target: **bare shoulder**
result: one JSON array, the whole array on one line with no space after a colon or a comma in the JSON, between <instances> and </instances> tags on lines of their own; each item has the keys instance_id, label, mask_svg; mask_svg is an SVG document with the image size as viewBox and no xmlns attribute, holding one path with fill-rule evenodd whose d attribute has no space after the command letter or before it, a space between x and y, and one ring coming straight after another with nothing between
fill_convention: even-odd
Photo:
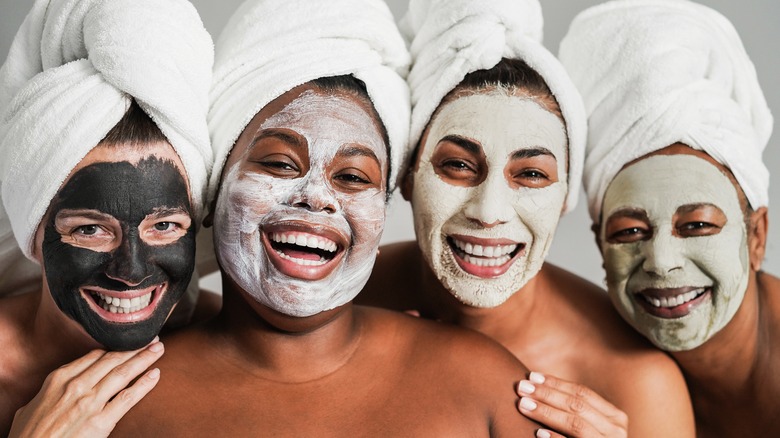
<instances>
[{"instance_id":1,"label":"bare shoulder","mask_svg":"<svg viewBox=\"0 0 780 438\"><path fill-rule=\"evenodd\" d=\"M370 277L360 294L355 299L356 304L380 307L396 310L409 310L415 308L415 303L413 297L418 295L414 293L421 283L419 276L421 262L425 263L420 254L416 241L406 241L381 246Z\"/></svg>"},{"instance_id":2,"label":"bare shoulder","mask_svg":"<svg viewBox=\"0 0 780 438\"><path fill-rule=\"evenodd\" d=\"M23 332L24 328L31 322L40 298L40 292L28 292L21 295L14 296L0 299L0 345L4 346L13 339L18 339Z\"/></svg>"}]
</instances>

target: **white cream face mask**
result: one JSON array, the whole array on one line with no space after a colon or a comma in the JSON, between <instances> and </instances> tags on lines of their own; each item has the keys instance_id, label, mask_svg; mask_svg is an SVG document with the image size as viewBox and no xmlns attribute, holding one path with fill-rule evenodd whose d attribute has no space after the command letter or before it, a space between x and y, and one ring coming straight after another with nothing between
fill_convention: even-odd
<instances>
[{"instance_id":1,"label":"white cream face mask","mask_svg":"<svg viewBox=\"0 0 780 438\"><path fill-rule=\"evenodd\" d=\"M548 252L564 203L567 190L567 138L562 120L532 100L495 90L486 93L463 96L445 104L432 122L422 150L414 179L412 202L416 235L423 255L439 280L460 301L470 306L486 308L501 305L538 273ZM484 153L484 178L469 186L455 185L440 176L443 169L459 165L439 155L452 136L467 139ZM533 162L545 159L558 177L544 183L545 187L530 187L539 182L532 177L539 173ZM523 184L515 184L521 172Z\"/></svg>"},{"instance_id":2,"label":"white cream face mask","mask_svg":"<svg viewBox=\"0 0 780 438\"><path fill-rule=\"evenodd\" d=\"M682 155L648 157L622 170L606 190L602 211L603 224L599 236L606 268L609 293L614 304L623 317L657 346L667 351L687 351L702 345L725 326L740 307L748 284L749 264L746 227L736 189L728 177L712 164L698 157Z\"/></svg>"},{"instance_id":3,"label":"white cream face mask","mask_svg":"<svg viewBox=\"0 0 780 438\"><path fill-rule=\"evenodd\" d=\"M306 143L296 146L308 151L309 168L306 173L294 178L283 178L265 171L271 162L271 171L288 171L279 152L264 157L263 140L253 142L224 176L214 217L216 254L222 268L239 286L261 304L289 316L305 317L338 307L352 300L365 284L373 266L385 220L386 178L388 167L386 147L375 122L365 108L354 100L341 95L326 95L308 89L281 110L263 122L254 137L272 136L281 130L302 136ZM375 155L382 180L370 187L355 181L355 169L348 164L357 155Z\"/></svg>"}]
</instances>

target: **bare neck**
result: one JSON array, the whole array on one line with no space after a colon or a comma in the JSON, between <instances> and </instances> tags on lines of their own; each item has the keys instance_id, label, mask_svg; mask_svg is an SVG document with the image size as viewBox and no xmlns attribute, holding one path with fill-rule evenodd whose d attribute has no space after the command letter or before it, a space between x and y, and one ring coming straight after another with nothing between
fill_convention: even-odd
<instances>
[{"instance_id":1,"label":"bare neck","mask_svg":"<svg viewBox=\"0 0 780 438\"><path fill-rule=\"evenodd\" d=\"M310 317L292 317L275 311L257 302L223 273L223 307L214 322L219 334L233 351L233 356L256 373L270 380L289 382L300 382L313 380L335 372L349 361L359 346L364 326L361 313L355 310L351 303Z\"/></svg>"}]
</instances>

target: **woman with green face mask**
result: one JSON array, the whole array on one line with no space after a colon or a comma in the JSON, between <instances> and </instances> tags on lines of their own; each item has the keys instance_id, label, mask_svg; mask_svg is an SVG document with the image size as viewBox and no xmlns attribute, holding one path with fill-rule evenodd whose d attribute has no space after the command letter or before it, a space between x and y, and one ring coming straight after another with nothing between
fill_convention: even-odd
<instances>
[{"instance_id":1,"label":"woman with green face mask","mask_svg":"<svg viewBox=\"0 0 780 438\"><path fill-rule=\"evenodd\" d=\"M773 121L752 65L733 26L725 17L708 8L685 0L614 1L585 11L576 18L561 45L561 58L581 92L589 112L590 135L586 153L585 184L595 231L604 260L610 298L622 317L656 346L670 353L682 370L691 392L698 436L777 435L780 431L776 417L780 395L780 381L774 377L780 358L774 346L780 338L780 280L761 271L767 235L768 170L760 158L771 134Z\"/></svg>"}]
</instances>

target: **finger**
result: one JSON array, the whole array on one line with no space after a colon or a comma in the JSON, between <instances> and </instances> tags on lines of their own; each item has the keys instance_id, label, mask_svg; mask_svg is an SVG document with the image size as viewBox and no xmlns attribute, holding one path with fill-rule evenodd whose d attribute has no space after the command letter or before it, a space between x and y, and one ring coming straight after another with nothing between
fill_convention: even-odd
<instances>
[{"instance_id":1,"label":"finger","mask_svg":"<svg viewBox=\"0 0 780 438\"><path fill-rule=\"evenodd\" d=\"M123 390L111 401L106 406L101 415L101 419L106 425L110 425L111 429L125 414L141 400L159 383L160 371L157 367L146 373L131 386Z\"/></svg>"},{"instance_id":2,"label":"finger","mask_svg":"<svg viewBox=\"0 0 780 438\"><path fill-rule=\"evenodd\" d=\"M571 382L552 376L546 375L536 372L531 372L528 379L536 386L544 385L545 387L552 388L569 395L583 398L594 409L604 415L617 421L625 415L622 411L606 400L594 391L583 385ZM539 397L536 394L534 398Z\"/></svg>"},{"instance_id":3,"label":"finger","mask_svg":"<svg viewBox=\"0 0 780 438\"><path fill-rule=\"evenodd\" d=\"M102 401L107 401L113 397L152 365L156 361L161 357L164 351L164 346L162 342L155 342L130 357L124 362L118 364L106 374L95 386L97 400Z\"/></svg>"},{"instance_id":4,"label":"finger","mask_svg":"<svg viewBox=\"0 0 780 438\"><path fill-rule=\"evenodd\" d=\"M565 436L558 433L554 431L547 429L538 429L535 434L536 438L566 438Z\"/></svg>"},{"instance_id":5,"label":"finger","mask_svg":"<svg viewBox=\"0 0 780 438\"><path fill-rule=\"evenodd\" d=\"M93 350L84 356L60 367L48 375L44 382L43 389L53 386L57 387L59 389L72 379L82 373L105 355L106 351L97 349L99 350Z\"/></svg>"},{"instance_id":6,"label":"finger","mask_svg":"<svg viewBox=\"0 0 780 438\"><path fill-rule=\"evenodd\" d=\"M137 350L125 351L112 351L104 353L102 357L87 368L79 375L77 385L74 383L75 386L84 386L86 390L91 390L96 385L112 370L119 365L125 362L155 343L159 342L159 338L155 337L153 341L145 347Z\"/></svg>"},{"instance_id":7,"label":"finger","mask_svg":"<svg viewBox=\"0 0 780 438\"><path fill-rule=\"evenodd\" d=\"M411 316L420 317L420 313L419 310L409 309L411 310L406 310L403 312Z\"/></svg>"},{"instance_id":8,"label":"finger","mask_svg":"<svg viewBox=\"0 0 780 438\"><path fill-rule=\"evenodd\" d=\"M522 397L518 404L518 408L522 414L529 418L554 429L564 433L566 436L574 438L604 436L605 434L598 430L590 423L581 416L554 407L527 397Z\"/></svg>"}]
</instances>

